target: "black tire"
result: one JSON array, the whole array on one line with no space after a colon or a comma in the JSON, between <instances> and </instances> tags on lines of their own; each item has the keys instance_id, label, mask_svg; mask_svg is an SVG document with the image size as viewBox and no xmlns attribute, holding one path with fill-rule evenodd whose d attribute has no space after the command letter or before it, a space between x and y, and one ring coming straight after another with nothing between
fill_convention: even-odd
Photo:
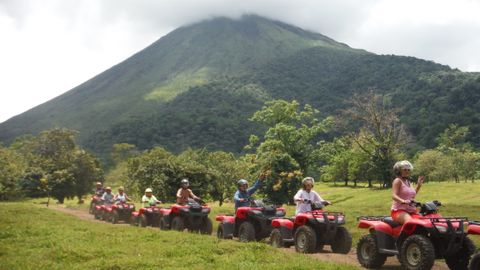
<instances>
[{"instance_id":1,"label":"black tire","mask_svg":"<svg viewBox=\"0 0 480 270\"><path fill-rule=\"evenodd\" d=\"M456 253L451 256L446 257L445 260L446 263L450 269L461 270L468 270L468 266L470 259L476 248L474 242L473 244L472 240L467 237L465 237L463 241L462 246Z\"/></svg>"},{"instance_id":2,"label":"black tire","mask_svg":"<svg viewBox=\"0 0 480 270\"><path fill-rule=\"evenodd\" d=\"M387 258L386 254L380 254L378 248L375 236L371 234L362 236L357 244L357 258L359 262L363 267L368 268L379 268L383 266Z\"/></svg>"},{"instance_id":3,"label":"black tire","mask_svg":"<svg viewBox=\"0 0 480 270\"><path fill-rule=\"evenodd\" d=\"M95 205L92 201L90 204L89 210L89 214L94 214L95 206Z\"/></svg>"},{"instance_id":4,"label":"black tire","mask_svg":"<svg viewBox=\"0 0 480 270\"><path fill-rule=\"evenodd\" d=\"M276 248L283 248L287 246L285 245L281 231L278 229L273 229L270 235L270 245Z\"/></svg>"},{"instance_id":5,"label":"black tire","mask_svg":"<svg viewBox=\"0 0 480 270\"><path fill-rule=\"evenodd\" d=\"M480 252L478 252L471 258L468 270L480 270Z\"/></svg>"},{"instance_id":6,"label":"black tire","mask_svg":"<svg viewBox=\"0 0 480 270\"><path fill-rule=\"evenodd\" d=\"M178 216L176 216L172 221L172 228L170 229L177 231L184 231L185 227L184 220L182 217Z\"/></svg>"},{"instance_id":7,"label":"black tire","mask_svg":"<svg viewBox=\"0 0 480 270\"><path fill-rule=\"evenodd\" d=\"M400 261L403 267L408 270L428 270L432 268L434 263L435 257L435 252L434 247L430 240L426 237L422 235L412 235L406 238L402 245L400 252Z\"/></svg>"},{"instance_id":8,"label":"black tire","mask_svg":"<svg viewBox=\"0 0 480 270\"><path fill-rule=\"evenodd\" d=\"M98 220L101 220L102 216L99 210L95 209L94 210L94 218Z\"/></svg>"},{"instance_id":9,"label":"black tire","mask_svg":"<svg viewBox=\"0 0 480 270\"><path fill-rule=\"evenodd\" d=\"M138 226L138 217L130 217L130 225L134 226Z\"/></svg>"},{"instance_id":10,"label":"black tire","mask_svg":"<svg viewBox=\"0 0 480 270\"><path fill-rule=\"evenodd\" d=\"M138 226L141 227L146 227L148 225L148 221L146 215L143 214L139 216L138 221Z\"/></svg>"},{"instance_id":11,"label":"black tire","mask_svg":"<svg viewBox=\"0 0 480 270\"><path fill-rule=\"evenodd\" d=\"M331 245L332 251L335 253L347 254L351 250L352 244L352 237L350 233L343 227L338 227L332 244Z\"/></svg>"},{"instance_id":12,"label":"black tire","mask_svg":"<svg viewBox=\"0 0 480 270\"><path fill-rule=\"evenodd\" d=\"M169 230L169 225L163 216L162 216L159 221L159 228L162 230Z\"/></svg>"},{"instance_id":13,"label":"black tire","mask_svg":"<svg viewBox=\"0 0 480 270\"><path fill-rule=\"evenodd\" d=\"M119 219L119 214L117 210L114 210L111 215L111 223L114 224L118 223Z\"/></svg>"},{"instance_id":14,"label":"black tire","mask_svg":"<svg viewBox=\"0 0 480 270\"><path fill-rule=\"evenodd\" d=\"M255 229L252 223L248 222L249 221L245 221L240 225L239 229L239 233L238 236L240 241L243 242L248 242L253 241L256 239L255 236Z\"/></svg>"},{"instance_id":15,"label":"black tire","mask_svg":"<svg viewBox=\"0 0 480 270\"><path fill-rule=\"evenodd\" d=\"M316 251L317 247L317 237L315 232L310 226L304 225L300 227L299 227L296 232L294 238L296 251L302 253L313 253Z\"/></svg>"},{"instance_id":16,"label":"black tire","mask_svg":"<svg viewBox=\"0 0 480 270\"><path fill-rule=\"evenodd\" d=\"M200 227L200 233L203 234L207 235L211 235L213 231L213 226L212 221L208 218L204 218Z\"/></svg>"},{"instance_id":17,"label":"black tire","mask_svg":"<svg viewBox=\"0 0 480 270\"><path fill-rule=\"evenodd\" d=\"M218 228L217 229L217 238L220 239L225 239L223 224L219 224Z\"/></svg>"}]
</instances>

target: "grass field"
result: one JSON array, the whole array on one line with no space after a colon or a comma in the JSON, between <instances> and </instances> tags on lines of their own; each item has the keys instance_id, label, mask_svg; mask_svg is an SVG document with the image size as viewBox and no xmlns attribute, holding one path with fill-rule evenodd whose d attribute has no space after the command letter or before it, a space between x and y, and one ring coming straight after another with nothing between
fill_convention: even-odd
<instances>
[{"instance_id":1,"label":"grass field","mask_svg":"<svg viewBox=\"0 0 480 270\"><path fill-rule=\"evenodd\" d=\"M80 220L74 217L48 210L36 200L18 203L0 203L0 269L153 269L358 269L352 266L324 263L303 255L274 249L262 243L241 243L234 241L220 241L213 237L174 232L98 223ZM315 188L323 198L335 203L328 210L343 211L347 214L347 226L354 238L354 244L364 232L356 228L356 217L362 215L387 215L391 204L390 190L377 190L364 188L334 187L318 183ZM480 209L479 205L480 183L427 183L416 198L420 201L439 200L445 205L441 209L441 214L467 216L471 219L480 220ZM216 214L233 212L231 203L220 207L213 202L211 217L213 221ZM86 204L79 207L74 201L68 201L66 206L87 208ZM287 206L288 215L294 214L294 206ZM472 237L476 244L480 246L480 237ZM214 231L217 225L214 220Z\"/></svg>"}]
</instances>

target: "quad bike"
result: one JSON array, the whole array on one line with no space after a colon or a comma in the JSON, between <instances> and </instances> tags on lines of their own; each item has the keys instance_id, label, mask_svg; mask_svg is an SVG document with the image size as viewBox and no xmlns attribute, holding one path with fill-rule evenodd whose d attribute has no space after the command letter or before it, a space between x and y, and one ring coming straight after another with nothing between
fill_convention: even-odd
<instances>
[{"instance_id":1,"label":"quad bike","mask_svg":"<svg viewBox=\"0 0 480 270\"><path fill-rule=\"evenodd\" d=\"M118 221L122 220L126 222L126 223L130 223L131 218L132 216L132 212L135 211L135 205L123 202L119 202L121 203L117 203L110 206L106 206L104 209L105 220L112 222L114 224L118 223Z\"/></svg>"},{"instance_id":2,"label":"quad bike","mask_svg":"<svg viewBox=\"0 0 480 270\"><path fill-rule=\"evenodd\" d=\"M101 195L97 194L94 194L91 199L90 205L89 208L89 214L94 214L95 212L95 207L98 205L104 204L103 203L101 200Z\"/></svg>"},{"instance_id":3,"label":"quad bike","mask_svg":"<svg viewBox=\"0 0 480 270\"><path fill-rule=\"evenodd\" d=\"M241 242L255 241L259 241L269 236L273 228L271 220L284 217L286 213L284 208L274 205L265 205L262 200L249 200L251 206L245 207L239 207L236 211L235 216L229 215L217 215L215 220L220 222L217 232L217 237L221 239L231 239L234 237L238 237Z\"/></svg>"},{"instance_id":4,"label":"quad bike","mask_svg":"<svg viewBox=\"0 0 480 270\"><path fill-rule=\"evenodd\" d=\"M477 250L477 254L473 255L470 261L469 268L467 269L472 270L480 270L480 250ZM468 234L479 235L480 235L480 221L472 221L470 222L469 223L468 230Z\"/></svg>"},{"instance_id":5,"label":"quad bike","mask_svg":"<svg viewBox=\"0 0 480 270\"><path fill-rule=\"evenodd\" d=\"M162 216L159 223L160 229L164 230L168 230L170 229L178 231L183 231L187 229L192 232L199 232L202 234L212 234L212 223L208 216L211 210L209 206L204 202L200 200L197 201L189 199L188 203L185 205L174 204L169 208L165 208L161 209Z\"/></svg>"},{"instance_id":6,"label":"quad bike","mask_svg":"<svg viewBox=\"0 0 480 270\"><path fill-rule=\"evenodd\" d=\"M274 228L271 232L270 237L270 242L273 247L289 247L294 244L297 252L306 253L313 253L322 250L324 245L330 245L333 252L338 253L346 254L350 251L352 244L352 237L346 228L341 225L345 225L345 215L340 212L323 211L324 206L328 205L328 202L319 202L313 203L309 200L305 200L305 203L310 203L312 211L297 214L294 218L275 219L271 221Z\"/></svg>"},{"instance_id":7,"label":"quad bike","mask_svg":"<svg viewBox=\"0 0 480 270\"><path fill-rule=\"evenodd\" d=\"M461 270L466 270L471 256L475 250L474 244L467 236L468 232L464 228L468 221L467 217L442 217L438 212L438 207L442 205L439 201L428 202L424 204L412 201L411 206L420 207L419 213L422 217L414 217L402 225L398 224L390 216L367 216L359 217L358 228L367 229L371 232L362 237L357 244L357 259L362 266L368 268L379 268L384 264L387 257L396 255L404 268L410 270L422 270L431 269L435 259L444 259L450 269Z\"/></svg>"},{"instance_id":8,"label":"quad bike","mask_svg":"<svg viewBox=\"0 0 480 270\"><path fill-rule=\"evenodd\" d=\"M162 214L160 210L163 209L159 207L158 208L156 203L155 203L145 207L143 207L136 211L131 212L130 224L134 226L146 227L147 226L158 227Z\"/></svg>"}]
</instances>

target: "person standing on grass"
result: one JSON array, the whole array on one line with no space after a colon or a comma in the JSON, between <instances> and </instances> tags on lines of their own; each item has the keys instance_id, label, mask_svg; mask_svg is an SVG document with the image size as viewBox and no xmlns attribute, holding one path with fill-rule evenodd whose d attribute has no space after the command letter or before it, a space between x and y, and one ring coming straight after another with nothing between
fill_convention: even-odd
<instances>
[{"instance_id":1,"label":"person standing on grass","mask_svg":"<svg viewBox=\"0 0 480 270\"><path fill-rule=\"evenodd\" d=\"M312 211L311 207L311 203L320 202L318 203L326 202L326 204L332 204L328 201L324 201L317 192L313 191L312 189L314 185L314 177L305 177L302 181L302 188L294 195L294 200L297 204L296 209L296 215L300 213Z\"/></svg>"},{"instance_id":2,"label":"person standing on grass","mask_svg":"<svg viewBox=\"0 0 480 270\"><path fill-rule=\"evenodd\" d=\"M181 187L177 192L176 196L177 204L182 205L184 205L188 203L189 198L190 198L199 202L200 198L193 194L192 190L188 188L189 186L189 182L187 179L183 179L182 181L181 179Z\"/></svg>"},{"instance_id":3,"label":"person standing on grass","mask_svg":"<svg viewBox=\"0 0 480 270\"><path fill-rule=\"evenodd\" d=\"M413 169L413 165L407 160L396 162L393 168L396 177L393 182L392 187L392 200L391 215L394 221L403 224L412 218L420 217L415 206L411 205L412 201L418 193L424 181L424 176L421 176L418 178L416 188L414 189L410 181L410 175Z\"/></svg>"},{"instance_id":4,"label":"person standing on grass","mask_svg":"<svg viewBox=\"0 0 480 270\"><path fill-rule=\"evenodd\" d=\"M145 191L145 195L143 196L141 201L142 205L142 207L151 206L153 206L157 204L157 203L160 204L161 202L152 194L153 192L151 188L147 188Z\"/></svg>"}]
</instances>

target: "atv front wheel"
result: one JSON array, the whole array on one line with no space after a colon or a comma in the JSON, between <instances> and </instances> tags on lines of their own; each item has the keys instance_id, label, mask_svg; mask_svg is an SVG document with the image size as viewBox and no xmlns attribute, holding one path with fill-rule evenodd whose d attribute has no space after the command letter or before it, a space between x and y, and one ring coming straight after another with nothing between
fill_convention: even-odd
<instances>
[{"instance_id":1,"label":"atv front wheel","mask_svg":"<svg viewBox=\"0 0 480 270\"><path fill-rule=\"evenodd\" d=\"M185 226L183 218L179 216L176 216L172 221L172 230L181 231L183 231L185 228Z\"/></svg>"},{"instance_id":2,"label":"atv front wheel","mask_svg":"<svg viewBox=\"0 0 480 270\"><path fill-rule=\"evenodd\" d=\"M317 241L317 237L315 231L310 226L304 225L300 227L296 230L295 237L295 247L297 252L304 253L313 253L316 251Z\"/></svg>"},{"instance_id":3,"label":"atv front wheel","mask_svg":"<svg viewBox=\"0 0 480 270\"><path fill-rule=\"evenodd\" d=\"M351 250L352 244L352 237L350 233L343 227L338 227L332 244L331 245L332 251L335 253L347 254Z\"/></svg>"},{"instance_id":4,"label":"atv front wheel","mask_svg":"<svg viewBox=\"0 0 480 270\"><path fill-rule=\"evenodd\" d=\"M283 240L283 237L280 230L278 229L273 229L270 235L270 245L276 248L281 248L286 247L286 246Z\"/></svg>"},{"instance_id":5,"label":"atv front wheel","mask_svg":"<svg viewBox=\"0 0 480 270\"><path fill-rule=\"evenodd\" d=\"M110 218L112 224L114 224L118 223L119 219L119 215L118 211L114 210L111 215Z\"/></svg>"},{"instance_id":6,"label":"atv front wheel","mask_svg":"<svg viewBox=\"0 0 480 270\"><path fill-rule=\"evenodd\" d=\"M141 227L146 227L148 223L148 221L146 215L143 214L139 216L138 226Z\"/></svg>"},{"instance_id":7,"label":"atv front wheel","mask_svg":"<svg viewBox=\"0 0 480 270\"><path fill-rule=\"evenodd\" d=\"M471 259L468 270L476 270L480 269L480 252L476 253Z\"/></svg>"},{"instance_id":8,"label":"atv front wheel","mask_svg":"<svg viewBox=\"0 0 480 270\"><path fill-rule=\"evenodd\" d=\"M375 236L371 234L369 234L362 237L359 241L357 245L357 258L359 262L363 267L368 268L380 268L385 262L388 257L384 254L380 254L378 248Z\"/></svg>"},{"instance_id":9,"label":"atv front wheel","mask_svg":"<svg viewBox=\"0 0 480 270\"><path fill-rule=\"evenodd\" d=\"M454 254L445 258L446 263L450 269L459 270L468 270L468 266L471 256L475 251L475 245L472 241L472 240L467 237L465 237L462 244L461 248ZM480 269L480 268L473 268L476 269Z\"/></svg>"},{"instance_id":10,"label":"atv front wheel","mask_svg":"<svg viewBox=\"0 0 480 270\"><path fill-rule=\"evenodd\" d=\"M94 214L95 206L95 205L92 201L90 204L89 210L89 214Z\"/></svg>"},{"instance_id":11,"label":"atv front wheel","mask_svg":"<svg viewBox=\"0 0 480 270\"><path fill-rule=\"evenodd\" d=\"M213 230L213 226L211 220L209 218L205 218L202 223L200 227L200 233L202 234L211 235Z\"/></svg>"},{"instance_id":12,"label":"atv front wheel","mask_svg":"<svg viewBox=\"0 0 480 270\"><path fill-rule=\"evenodd\" d=\"M404 268L408 270L428 270L432 268L434 263L435 257L435 251L433 245L430 240L426 237L422 235L416 234L417 235L412 235L406 238L402 245L400 255L400 261Z\"/></svg>"},{"instance_id":13,"label":"atv front wheel","mask_svg":"<svg viewBox=\"0 0 480 270\"><path fill-rule=\"evenodd\" d=\"M254 241L255 239L255 229L252 223L246 221L242 223L239 228L239 240L242 242L247 242Z\"/></svg>"},{"instance_id":14,"label":"atv front wheel","mask_svg":"<svg viewBox=\"0 0 480 270\"><path fill-rule=\"evenodd\" d=\"M165 219L164 217L161 217L159 221L159 228L162 230L169 230L169 225Z\"/></svg>"}]
</instances>

